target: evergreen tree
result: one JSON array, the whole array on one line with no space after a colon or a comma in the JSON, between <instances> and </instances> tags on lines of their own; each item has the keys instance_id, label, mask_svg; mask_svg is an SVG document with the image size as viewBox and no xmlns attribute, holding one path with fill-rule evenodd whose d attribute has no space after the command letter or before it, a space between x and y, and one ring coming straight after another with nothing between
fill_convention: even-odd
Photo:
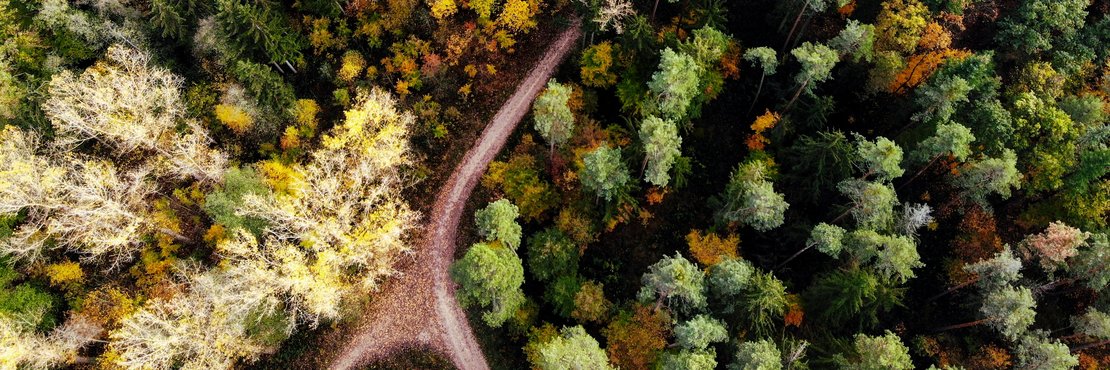
<instances>
[{"instance_id":1,"label":"evergreen tree","mask_svg":"<svg viewBox=\"0 0 1110 370\"><path fill-rule=\"evenodd\" d=\"M648 86L655 96L657 105L656 110L664 117L674 120L679 120L685 118L690 104L699 93L700 77L703 70L694 58L682 52L676 52L668 47L662 53L658 71L653 74Z\"/></svg>"},{"instance_id":2,"label":"evergreen tree","mask_svg":"<svg viewBox=\"0 0 1110 370\"><path fill-rule=\"evenodd\" d=\"M706 315L697 315L691 319L677 325L674 329L675 336L677 344L683 348L689 350L706 349L712 343L723 342L728 339L728 332L723 322Z\"/></svg>"},{"instance_id":3,"label":"evergreen tree","mask_svg":"<svg viewBox=\"0 0 1110 370\"><path fill-rule=\"evenodd\" d=\"M637 296L642 301L654 301L656 308L665 304L673 310L681 312L699 312L706 307L706 300L704 274L697 266L677 253L673 257L667 256L649 267L649 271L642 276L641 281L642 286Z\"/></svg>"},{"instance_id":4,"label":"evergreen tree","mask_svg":"<svg viewBox=\"0 0 1110 370\"><path fill-rule=\"evenodd\" d=\"M630 179L629 172L621 157L621 149L617 147L611 147L606 144L603 144L583 157L583 167L579 174L580 180L585 188L595 193L597 197L604 198L607 202L621 195L625 190L625 186Z\"/></svg>"},{"instance_id":5,"label":"evergreen tree","mask_svg":"<svg viewBox=\"0 0 1110 370\"><path fill-rule=\"evenodd\" d=\"M784 214L789 205L784 199L783 195L774 191L772 183L766 179L767 166L761 161L749 161L739 166L733 172L724 192L720 197L716 218L721 222L731 223L735 222L750 226L759 231L768 231L781 225L784 220Z\"/></svg>"},{"instance_id":6,"label":"evergreen tree","mask_svg":"<svg viewBox=\"0 0 1110 370\"><path fill-rule=\"evenodd\" d=\"M502 243L513 250L519 247L522 236L521 233L522 228L516 220L519 216L518 208L506 199L500 199L490 203L484 208L475 213L475 221L480 235L488 241L498 241Z\"/></svg>"},{"instance_id":7,"label":"evergreen tree","mask_svg":"<svg viewBox=\"0 0 1110 370\"><path fill-rule=\"evenodd\" d=\"M782 354L774 342L765 339L756 341L746 341L740 344L736 356L736 361L728 366L728 370L780 370L783 368L782 361Z\"/></svg>"},{"instance_id":8,"label":"evergreen tree","mask_svg":"<svg viewBox=\"0 0 1110 370\"><path fill-rule=\"evenodd\" d=\"M644 148L645 158L642 167L645 181L662 187L667 185L670 179L669 172L677 157L681 155L680 149L682 140L678 135L677 125L672 122L663 120L653 116L649 116L642 122L639 133L640 139Z\"/></svg>"},{"instance_id":9,"label":"evergreen tree","mask_svg":"<svg viewBox=\"0 0 1110 370\"><path fill-rule=\"evenodd\" d=\"M555 147L565 142L572 136L574 124L574 117L567 103L572 92L570 87L560 84L553 79L548 82L547 87L536 99L533 105L533 115L535 122L535 128L549 144L552 155Z\"/></svg>"}]
</instances>

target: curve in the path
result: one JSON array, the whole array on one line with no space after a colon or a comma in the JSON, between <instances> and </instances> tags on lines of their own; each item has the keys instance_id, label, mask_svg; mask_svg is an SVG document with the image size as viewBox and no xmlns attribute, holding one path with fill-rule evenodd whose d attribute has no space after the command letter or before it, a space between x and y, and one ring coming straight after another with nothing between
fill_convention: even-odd
<instances>
[{"instance_id":1,"label":"curve in the path","mask_svg":"<svg viewBox=\"0 0 1110 370\"><path fill-rule=\"evenodd\" d=\"M489 366L462 310L455 297L455 285L448 272L455 253L457 228L468 198L488 165L502 148L510 135L529 110L532 102L570 50L580 35L580 24L576 19L552 44L483 131L476 144L470 149L438 195L430 217L430 228L411 259L399 267L400 274L386 283L365 312L367 319L330 364L329 369L347 370L367 361L387 356L405 348L428 348L445 354L457 368L465 370L487 370Z\"/></svg>"}]
</instances>

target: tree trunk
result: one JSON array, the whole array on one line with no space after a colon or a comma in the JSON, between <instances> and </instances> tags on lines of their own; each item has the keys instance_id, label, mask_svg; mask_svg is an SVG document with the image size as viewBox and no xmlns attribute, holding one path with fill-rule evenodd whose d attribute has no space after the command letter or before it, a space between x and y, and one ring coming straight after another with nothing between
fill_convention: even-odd
<instances>
[{"instance_id":1,"label":"tree trunk","mask_svg":"<svg viewBox=\"0 0 1110 370\"><path fill-rule=\"evenodd\" d=\"M654 19L656 15L657 8L659 3L659 0L655 0L654 4L650 21L653 23L654 23Z\"/></svg>"},{"instance_id":2,"label":"tree trunk","mask_svg":"<svg viewBox=\"0 0 1110 370\"><path fill-rule=\"evenodd\" d=\"M982 275L970 280L952 287L943 292L933 296L926 300L927 303L932 302L957 290L961 289L977 282L982 279Z\"/></svg>"},{"instance_id":3,"label":"tree trunk","mask_svg":"<svg viewBox=\"0 0 1110 370\"><path fill-rule=\"evenodd\" d=\"M938 333L950 330L976 326L993 320L993 318L985 318L982 319L964 323L951 325L938 328L933 331L934 333Z\"/></svg>"},{"instance_id":4,"label":"tree trunk","mask_svg":"<svg viewBox=\"0 0 1110 370\"><path fill-rule=\"evenodd\" d=\"M937 155L909 179L900 186L895 190L901 190L910 183L911 183L924 172L929 168L938 160L944 155Z\"/></svg>"},{"instance_id":5,"label":"tree trunk","mask_svg":"<svg viewBox=\"0 0 1110 370\"><path fill-rule=\"evenodd\" d=\"M814 246L812 245L808 245L802 249L798 251L782 262L775 266L772 270L776 270L780 268L793 260L799 256L804 252L812 248Z\"/></svg>"},{"instance_id":6,"label":"tree trunk","mask_svg":"<svg viewBox=\"0 0 1110 370\"><path fill-rule=\"evenodd\" d=\"M784 114L789 111L793 104L794 104L810 81L807 79L798 89L792 98L788 103L784 109L782 113Z\"/></svg>"},{"instance_id":7,"label":"tree trunk","mask_svg":"<svg viewBox=\"0 0 1110 370\"><path fill-rule=\"evenodd\" d=\"M807 9L809 4L809 0L803 0L803 6L796 17L792 27L785 40L781 51L783 54L783 59L785 59L786 49L802 17Z\"/></svg>"},{"instance_id":8,"label":"tree trunk","mask_svg":"<svg viewBox=\"0 0 1110 370\"><path fill-rule=\"evenodd\" d=\"M752 110L757 102L760 95L761 91L766 75L765 71L761 76L761 78L755 95L746 115L750 115Z\"/></svg>"},{"instance_id":9,"label":"tree trunk","mask_svg":"<svg viewBox=\"0 0 1110 370\"><path fill-rule=\"evenodd\" d=\"M185 236L184 235L164 227L158 229L158 231L171 237L180 242L188 244L193 242L193 239Z\"/></svg>"},{"instance_id":10,"label":"tree trunk","mask_svg":"<svg viewBox=\"0 0 1110 370\"><path fill-rule=\"evenodd\" d=\"M1096 342L1087 344L1076 347L1071 349L1072 352L1076 352L1096 347L1099 347L1108 344L1110 344L1110 340L1103 340Z\"/></svg>"}]
</instances>

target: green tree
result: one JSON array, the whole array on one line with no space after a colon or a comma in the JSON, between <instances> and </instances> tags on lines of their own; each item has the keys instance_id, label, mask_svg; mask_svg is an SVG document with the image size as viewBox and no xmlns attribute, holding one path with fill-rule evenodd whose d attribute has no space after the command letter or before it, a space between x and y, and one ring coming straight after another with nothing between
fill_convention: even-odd
<instances>
[{"instance_id":1,"label":"green tree","mask_svg":"<svg viewBox=\"0 0 1110 370\"><path fill-rule=\"evenodd\" d=\"M574 125L574 117L568 105L568 101L572 92L571 87L560 84L553 79L548 82L546 89L537 97L533 106L533 115L535 122L535 128L549 144L552 155L555 147L564 143L572 136Z\"/></svg>"},{"instance_id":2,"label":"green tree","mask_svg":"<svg viewBox=\"0 0 1110 370\"><path fill-rule=\"evenodd\" d=\"M965 80L959 76L945 75L935 76L927 83L915 89L915 103L922 109L910 117L915 121L926 122L933 121L944 122L950 119L960 104L967 103L972 89L971 85Z\"/></svg>"},{"instance_id":3,"label":"green tree","mask_svg":"<svg viewBox=\"0 0 1110 370\"><path fill-rule=\"evenodd\" d=\"M580 326L566 327L560 330L559 335L543 343L539 344L538 349L539 354L535 367L544 370L583 370L588 369L607 370L614 369L609 363L605 352L596 340L592 337Z\"/></svg>"},{"instance_id":4,"label":"green tree","mask_svg":"<svg viewBox=\"0 0 1110 370\"><path fill-rule=\"evenodd\" d=\"M793 104L801 94L803 92L812 92L814 84L823 82L831 77L831 72L833 68L839 60L839 56L836 51L823 44L814 44L809 42L805 42L800 46L792 50L791 54L798 60L802 67L800 71L795 76L795 81L799 86L796 92L792 98L787 104L783 111L788 111Z\"/></svg>"},{"instance_id":5,"label":"green tree","mask_svg":"<svg viewBox=\"0 0 1110 370\"><path fill-rule=\"evenodd\" d=\"M781 319L785 313L788 305L788 300L785 286L783 282L775 277L772 273L757 271L751 278L748 285L742 291L738 308L743 317L747 318L751 331L757 335L768 335L773 332L777 321Z\"/></svg>"},{"instance_id":6,"label":"green tree","mask_svg":"<svg viewBox=\"0 0 1110 370\"><path fill-rule=\"evenodd\" d=\"M723 258L720 262L710 267L708 273L707 281L709 290L715 301L722 303L725 308L722 312L729 313L733 311L735 303L740 295L748 284L755 270L751 263L745 260L734 258Z\"/></svg>"},{"instance_id":7,"label":"green tree","mask_svg":"<svg viewBox=\"0 0 1110 370\"><path fill-rule=\"evenodd\" d=\"M229 230L237 228L244 228L259 237L267 224L264 220L235 213L242 203L244 197L248 194L263 196L267 195L269 190L261 176L252 168L243 168L233 167L224 176L224 183L218 188L205 197L204 210L215 222L222 225Z\"/></svg>"},{"instance_id":8,"label":"green tree","mask_svg":"<svg viewBox=\"0 0 1110 370\"><path fill-rule=\"evenodd\" d=\"M1090 4L1090 0L1028 0L1022 2L1015 13L1010 17L1000 22L1000 29L996 36L999 44L1011 50L1031 54L1036 54L1052 49L1057 40L1073 38L1083 26L1087 17L1087 8Z\"/></svg>"},{"instance_id":9,"label":"green tree","mask_svg":"<svg viewBox=\"0 0 1110 370\"><path fill-rule=\"evenodd\" d=\"M480 235L487 241L498 241L502 243L513 250L520 246L522 235L522 229L520 224L516 220L519 216L518 208L506 199L500 199L490 203L484 208L475 213L475 221Z\"/></svg>"},{"instance_id":10,"label":"green tree","mask_svg":"<svg viewBox=\"0 0 1110 370\"><path fill-rule=\"evenodd\" d=\"M851 206L833 221L834 224L846 215L851 215L859 228L870 230L889 230L894 224L894 207L898 202L895 190L887 183L871 182L853 179L849 179L840 183L838 188L851 202Z\"/></svg>"},{"instance_id":11,"label":"green tree","mask_svg":"<svg viewBox=\"0 0 1110 370\"><path fill-rule=\"evenodd\" d=\"M746 341L740 344L736 356L736 361L728 366L728 370L780 370L783 368L782 363L782 354L774 342L765 339L754 341Z\"/></svg>"},{"instance_id":12,"label":"green tree","mask_svg":"<svg viewBox=\"0 0 1110 370\"><path fill-rule=\"evenodd\" d=\"M232 49L234 54L228 59L233 60L244 54L265 59L274 65L282 64L296 71L292 64L300 64L303 60L302 50L305 46L299 32L288 32L292 28L282 11L273 9L279 5L273 3L236 0L216 0L216 22L222 35Z\"/></svg>"},{"instance_id":13,"label":"green tree","mask_svg":"<svg viewBox=\"0 0 1110 370\"><path fill-rule=\"evenodd\" d=\"M887 330L883 336L871 336L863 334L856 334L854 342L855 355L850 359L841 363L841 369L864 370L909 370L915 368L909 355L909 350L902 342L899 337Z\"/></svg>"},{"instance_id":14,"label":"green tree","mask_svg":"<svg viewBox=\"0 0 1110 370\"><path fill-rule=\"evenodd\" d=\"M692 350L703 349L707 348L712 343L725 342L728 338L728 332L724 323L707 315L698 315L690 319L677 325L674 329L675 338L678 345L685 349Z\"/></svg>"},{"instance_id":15,"label":"green tree","mask_svg":"<svg viewBox=\"0 0 1110 370\"><path fill-rule=\"evenodd\" d=\"M682 154L680 150L682 139L678 135L677 125L670 121L666 121L653 116L649 116L642 122L639 132L639 137L642 143L645 155L641 170L644 174L645 181L661 187L666 186L670 179L669 171L674 164L676 158Z\"/></svg>"},{"instance_id":16,"label":"green tree","mask_svg":"<svg viewBox=\"0 0 1110 370\"><path fill-rule=\"evenodd\" d=\"M659 261L649 267L649 271L642 276L641 281L642 286L637 296L640 301L654 301L656 309L664 303L673 310L681 312L699 312L707 306L704 273L693 263L686 259L680 254L676 253L673 257L665 256Z\"/></svg>"},{"instance_id":17,"label":"green tree","mask_svg":"<svg viewBox=\"0 0 1110 370\"><path fill-rule=\"evenodd\" d=\"M995 291L1010 285L1021 278L1022 261L1015 256L1008 245L992 257L963 267L964 271L975 276L929 299L931 301L967 286L978 283L978 288L982 291Z\"/></svg>"},{"instance_id":18,"label":"green tree","mask_svg":"<svg viewBox=\"0 0 1110 370\"><path fill-rule=\"evenodd\" d=\"M597 196L609 201L623 193L630 178L628 169L621 157L621 149L617 147L611 147L606 144L601 145L583 157L583 167L579 173L580 180L585 188L594 192Z\"/></svg>"},{"instance_id":19,"label":"green tree","mask_svg":"<svg viewBox=\"0 0 1110 370\"><path fill-rule=\"evenodd\" d=\"M149 18L150 22L154 29L161 30L161 35L164 37L179 39L186 34L187 25L185 16L188 16L186 9L183 9L179 1L171 0L150 0Z\"/></svg>"},{"instance_id":20,"label":"green tree","mask_svg":"<svg viewBox=\"0 0 1110 370\"><path fill-rule=\"evenodd\" d=\"M242 84L251 96L258 100L261 105L277 115L287 114L288 108L293 106L296 97L291 86L285 82L279 74L273 71L270 67L245 60L239 60L230 70L231 74Z\"/></svg>"},{"instance_id":21,"label":"green tree","mask_svg":"<svg viewBox=\"0 0 1110 370\"><path fill-rule=\"evenodd\" d=\"M920 260L920 256L912 239L902 235L884 235L869 229L858 229L848 234L846 246L849 253L860 261L871 265L883 278L896 280L903 283L916 276L913 269L925 266Z\"/></svg>"},{"instance_id":22,"label":"green tree","mask_svg":"<svg viewBox=\"0 0 1110 370\"><path fill-rule=\"evenodd\" d=\"M693 57L698 65L705 71L712 69L717 65L729 46L730 38L720 31L712 27L707 26L692 31L693 36L680 45L680 51Z\"/></svg>"},{"instance_id":23,"label":"green tree","mask_svg":"<svg viewBox=\"0 0 1110 370\"><path fill-rule=\"evenodd\" d=\"M574 309L571 314L571 317L582 322L601 322L608 317L609 311L613 304L605 297L603 284L589 280L582 283L574 298Z\"/></svg>"},{"instance_id":24,"label":"green tree","mask_svg":"<svg viewBox=\"0 0 1110 370\"><path fill-rule=\"evenodd\" d=\"M472 245L463 258L452 264L451 271L452 278L459 284L458 299L463 308L476 305L489 308L483 315L483 320L492 327L499 327L514 315L525 299L521 286L524 280L522 262L510 248L490 245L485 242Z\"/></svg>"},{"instance_id":25,"label":"green tree","mask_svg":"<svg viewBox=\"0 0 1110 370\"><path fill-rule=\"evenodd\" d=\"M754 107L759 97L766 77L776 74L778 63L777 53L772 49L768 47L755 47L747 50L743 55L743 59L759 67L761 71L761 78L751 105L749 106L748 115Z\"/></svg>"},{"instance_id":26,"label":"green tree","mask_svg":"<svg viewBox=\"0 0 1110 370\"><path fill-rule=\"evenodd\" d=\"M890 181L901 176L905 172L901 167L903 151L896 143L884 137L878 137L873 141L868 140L861 135L855 134L857 158L855 166L865 173L859 178L866 179L873 175L880 181Z\"/></svg>"},{"instance_id":27,"label":"green tree","mask_svg":"<svg viewBox=\"0 0 1110 370\"><path fill-rule=\"evenodd\" d=\"M806 307L811 307L806 314L818 322L835 327L842 327L850 323L857 322L860 327L878 324L879 315L902 305L901 301L904 294L904 289L891 286L891 281L881 279L866 269L852 268L836 270L820 277L806 290L803 296Z\"/></svg>"},{"instance_id":28,"label":"green tree","mask_svg":"<svg viewBox=\"0 0 1110 370\"><path fill-rule=\"evenodd\" d=\"M1079 360L1071 351L1067 345L1055 339L1050 339L1040 335L1027 335L1021 339L1014 351L1015 356L1017 359L1015 368L1025 370L1045 370L1068 369L1074 368L1079 365Z\"/></svg>"},{"instance_id":29,"label":"green tree","mask_svg":"<svg viewBox=\"0 0 1110 370\"><path fill-rule=\"evenodd\" d=\"M875 26L861 23L855 20L849 20L845 27L839 34L828 42L829 46L837 51L841 58L851 55L853 62L860 62L861 60L869 62L872 61L875 36Z\"/></svg>"},{"instance_id":30,"label":"green tree","mask_svg":"<svg viewBox=\"0 0 1110 370\"><path fill-rule=\"evenodd\" d=\"M663 50L658 70L653 75L647 86L655 96L657 105L656 109L663 116L670 119L677 120L684 118L693 99L699 94L700 78L702 69L694 58L682 52L675 52L669 47Z\"/></svg>"},{"instance_id":31,"label":"green tree","mask_svg":"<svg viewBox=\"0 0 1110 370\"><path fill-rule=\"evenodd\" d=\"M583 280L576 274L571 274L558 277L548 284L544 293L543 297L546 302L552 306L554 312L560 316L566 318L570 317L575 308L575 299L581 288Z\"/></svg>"},{"instance_id":32,"label":"green tree","mask_svg":"<svg viewBox=\"0 0 1110 370\"><path fill-rule=\"evenodd\" d=\"M1085 336L1102 340L1110 339L1110 315L1093 308L1088 308L1084 314L1072 317L1071 322L1076 332Z\"/></svg>"},{"instance_id":33,"label":"green tree","mask_svg":"<svg viewBox=\"0 0 1110 370\"><path fill-rule=\"evenodd\" d=\"M997 331L1005 338L1016 341L1027 333L1029 328L1034 322L1036 314L1036 302L1032 292L1029 288L1021 287L1006 286L995 290L986 292L980 310L981 319L969 322L942 327L937 331L943 331L986 324Z\"/></svg>"},{"instance_id":34,"label":"green tree","mask_svg":"<svg viewBox=\"0 0 1110 370\"><path fill-rule=\"evenodd\" d=\"M682 350L666 352L661 355L659 362L659 368L663 370L713 370L717 366L715 349L709 348L710 349L686 350Z\"/></svg>"},{"instance_id":35,"label":"green tree","mask_svg":"<svg viewBox=\"0 0 1110 370\"><path fill-rule=\"evenodd\" d=\"M540 232L532 235L529 239L527 247L529 272L539 281L550 281L560 276L574 274L577 270L579 259L579 248L562 232L556 228L550 227Z\"/></svg>"},{"instance_id":36,"label":"green tree","mask_svg":"<svg viewBox=\"0 0 1110 370\"><path fill-rule=\"evenodd\" d=\"M1110 282L1110 244L1106 233L1097 233L1092 235L1088 244L1088 248L1081 249L1076 256L1071 259L1067 267L1069 275L1076 280L1085 280L1087 287L1096 291L1102 291Z\"/></svg>"},{"instance_id":37,"label":"green tree","mask_svg":"<svg viewBox=\"0 0 1110 370\"><path fill-rule=\"evenodd\" d=\"M960 162L966 160L971 154L970 144L976 139L970 129L957 123L939 123L934 135L922 140L911 154L911 158L918 163L927 163L923 169L928 167L939 158L950 155Z\"/></svg>"},{"instance_id":38,"label":"green tree","mask_svg":"<svg viewBox=\"0 0 1110 370\"><path fill-rule=\"evenodd\" d=\"M753 160L742 164L734 170L724 192L719 197L718 201L719 205L715 215L719 222L732 223L734 222L750 226L759 231L767 231L782 225L785 211L790 207L781 193L775 192L771 182L766 180L768 170L763 161Z\"/></svg>"},{"instance_id":39,"label":"green tree","mask_svg":"<svg viewBox=\"0 0 1110 370\"><path fill-rule=\"evenodd\" d=\"M953 185L960 189L960 198L966 201L972 202L986 208L989 204L987 197L992 194L999 194L1004 200L1011 195L1011 188L1020 188L1021 175L1016 168L1017 156L1012 150L1005 149L1000 157L995 158L989 157L961 166L959 174L952 181Z\"/></svg>"}]
</instances>

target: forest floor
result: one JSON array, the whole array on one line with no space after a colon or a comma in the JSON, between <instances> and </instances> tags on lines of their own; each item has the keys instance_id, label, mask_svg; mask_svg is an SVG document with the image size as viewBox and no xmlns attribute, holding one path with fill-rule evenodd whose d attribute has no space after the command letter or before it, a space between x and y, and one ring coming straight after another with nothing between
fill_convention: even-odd
<instances>
[{"instance_id":1,"label":"forest floor","mask_svg":"<svg viewBox=\"0 0 1110 370\"><path fill-rule=\"evenodd\" d=\"M489 368L481 349L469 325L466 314L459 306L455 297L455 285L448 272L455 255L457 228L468 199L488 165L500 151L507 139L530 109L532 102L573 46L580 35L580 27L576 20L554 42L483 131L478 141L467 153L437 196L423 240L410 259L401 263L398 276L385 283L363 315L363 325L354 333L329 365L329 369L350 369L372 360L383 358L405 349L424 348L445 354L457 368L485 370Z\"/></svg>"}]
</instances>

